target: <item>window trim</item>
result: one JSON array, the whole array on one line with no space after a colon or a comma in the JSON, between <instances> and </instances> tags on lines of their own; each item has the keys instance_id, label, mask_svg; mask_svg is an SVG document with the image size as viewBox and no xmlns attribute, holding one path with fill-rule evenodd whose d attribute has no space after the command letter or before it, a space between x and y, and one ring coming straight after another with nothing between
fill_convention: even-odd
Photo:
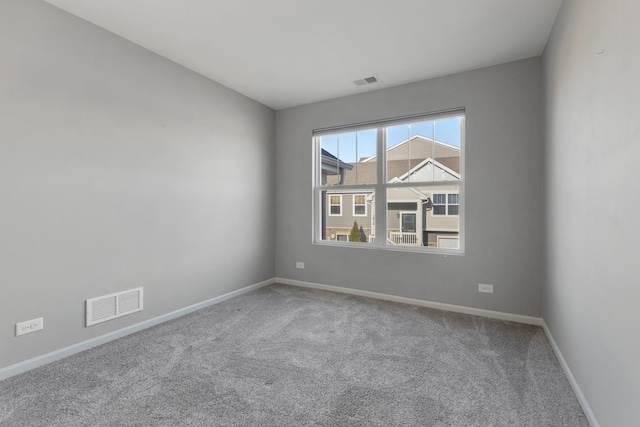
<instances>
[{"instance_id":1,"label":"window trim","mask_svg":"<svg viewBox=\"0 0 640 427\"><path fill-rule=\"evenodd\" d=\"M313 153L312 182L312 244L324 246L355 247L366 249L405 252L412 252L451 255L465 255L465 198L466 176L465 170L466 154L466 111L463 107L453 109L380 120L316 129L312 131ZM345 192L355 192L372 189L376 196L375 210L370 212L372 227L371 233L375 236L385 236L388 229L387 218L387 190L391 188L414 187L435 187L457 185L459 198L458 228L459 248L455 249L424 246L389 245L384 238L376 238L374 242L365 244L359 243L322 240L324 220L322 214L323 207L322 200L327 191L334 191L338 188ZM385 129L391 126L449 118L460 117L460 163L459 167L460 179L455 181L405 182L386 182L387 153ZM345 133L375 128L377 132L376 151L378 157L376 172L377 184L339 185L321 185L320 138L325 135Z\"/></svg>"},{"instance_id":2,"label":"window trim","mask_svg":"<svg viewBox=\"0 0 640 427\"><path fill-rule=\"evenodd\" d=\"M449 213L449 206L458 206L458 210L460 210L460 198L459 193L453 192L440 192L436 193L433 193L433 196L438 195L445 195L445 203L441 204L440 202L437 206L444 206L445 210L445 214L436 214L434 211L432 214L433 216L442 217L460 217L459 213L457 214L453 214ZM458 195L458 204L449 204L449 195ZM435 201L432 201L435 209L436 204Z\"/></svg>"},{"instance_id":3,"label":"window trim","mask_svg":"<svg viewBox=\"0 0 640 427\"><path fill-rule=\"evenodd\" d=\"M343 209L343 195L341 194L333 194L329 193L327 194L328 202L328 216L341 217L342 215ZM341 209L339 214L335 214L331 213L331 209L333 206L337 206ZM332 204L331 202L331 198L335 196L340 198L340 200L339 204Z\"/></svg>"},{"instance_id":4,"label":"window trim","mask_svg":"<svg viewBox=\"0 0 640 427\"><path fill-rule=\"evenodd\" d=\"M415 211L400 211L398 212L399 216L399 226L400 232L405 233L417 233L418 231L418 212L417 210ZM413 225L414 229L413 231L405 231L403 230L404 226L404 216L406 215L411 215L415 218L414 219Z\"/></svg>"},{"instance_id":5,"label":"window trim","mask_svg":"<svg viewBox=\"0 0 640 427\"><path fill-rule=\"evenodd\" d=\"M459 213L457 214L451 214L450 211L450 206L457 206L458 208L458 212L459 212L460 206L460 198L459 193L454 193L450 192L448 193L447 194L447 216L459 216ZM452 195L457 195L458 197L458 203L450 203L449 200L449 196L451 196Z\"/></svg>"},{"instance_id":6,"label":"window trim","mask_svg":"<svg viewBox=\"0 0 640 427\"><path fill-rule=\"evenodd\" d=\"M352 195L352 216L355 217L367 217L368 215L368 210L366 197L368 196L364 193L355 193L353 194ZM364 206L365 210L365 214L356 214L355 210L356 206L355 197L360 196L364 197L364 203L362 204L358 204L358 206Z\"/></svg>"}]
</instances>

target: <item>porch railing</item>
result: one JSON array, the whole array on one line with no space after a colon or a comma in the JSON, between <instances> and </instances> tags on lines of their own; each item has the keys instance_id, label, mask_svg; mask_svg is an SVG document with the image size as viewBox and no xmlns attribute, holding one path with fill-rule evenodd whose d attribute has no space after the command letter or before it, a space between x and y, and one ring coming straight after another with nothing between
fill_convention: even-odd
<instances>
[{"instance_id":1,"label":"porch railing","mask_svg":"<svg viewBox=\"0 0 640 427\"><path fill-rule=\"evenodd\" d=\"M411 245L415 246L419 245L418 237L417 233L405 232L391 232L389 237L392 242L397 245Z\"/></svg>"},{"instance_id":2,"label":"porch railing","mask_svg":"<svg viewBox=\"0 0 640 427\"><path fill-rule=\"evenodd\" d=\"M418 246L419 244L418 237L417 233L397 232L390 232L387 241L388 244L397 245L409 245ZM375 243L375 235L369 235L368 239L369 243Z\"/></svg>"}]
</instances>

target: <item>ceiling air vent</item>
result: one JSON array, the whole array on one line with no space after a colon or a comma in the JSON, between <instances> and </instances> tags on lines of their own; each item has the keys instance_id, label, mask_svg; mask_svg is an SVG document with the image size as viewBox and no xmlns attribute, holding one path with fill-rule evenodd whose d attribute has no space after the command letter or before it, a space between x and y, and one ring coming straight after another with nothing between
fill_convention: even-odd
<instances>
[{"instance_id":1,"label":"ceiling air vent","mask_svg":"<svg viewBox=\"0 0 640 427\"><path fill-rule=\"evenodd\" d=\"M371 76L363 78L364 79L355 80L354 83L358 86L360 86L380 82L379 78L375 75L371 75Z\"/></svg>"},{"instance_id":2,"label":"ceiling air vent","mask_svg":"<svg viewBox=\"0 0 640 427\"><path fill-rule=\"evenodd\" d=\"M104 296L88 299L86 301L86 326L90 326L99 323L110 320L139 311L143 310L143 287L125 291Z\"/></svg>"}]
</instances>

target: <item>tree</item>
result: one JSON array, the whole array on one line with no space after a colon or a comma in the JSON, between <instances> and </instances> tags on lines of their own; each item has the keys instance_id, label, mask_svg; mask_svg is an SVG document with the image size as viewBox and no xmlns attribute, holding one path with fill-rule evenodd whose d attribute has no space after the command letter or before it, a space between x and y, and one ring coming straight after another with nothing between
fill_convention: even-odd
<instances>
[{"instance_id":1,"label":"tree","mask_svg":"<svg viewBox=\"0 0 640 427\"><path fill-rule=\"evenodd\" d=\"M361 240L360 231L358 225L356 221L354 221L354 223L349 235L348 241L351 242L360 242Z\"/></svg>"},{"instance_id":2,"label":"tree","mask_svg":"<svg viewBox=\"0 0 640 427\"><path fill-rule=\"evenodd\" d=\"M360 242L365 242L366 244L367 240L366 234L365 232L362 225L361 225L359 229L360 237Z\"/></svg>"}]
</instances>

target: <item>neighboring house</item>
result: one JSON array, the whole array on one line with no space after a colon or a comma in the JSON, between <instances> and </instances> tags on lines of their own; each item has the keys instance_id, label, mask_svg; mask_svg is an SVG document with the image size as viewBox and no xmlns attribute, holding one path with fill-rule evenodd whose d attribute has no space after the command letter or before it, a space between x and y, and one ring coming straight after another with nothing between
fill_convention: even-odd
<instances>
[{"instance_id":1,"label":"neighboring house","mask_svg":"<svg viewBox=\"0 0 640 427\"><path fill-rule=\"evenodd\" d=\"M459 187L455 182L460 180L460 148L421 136L414 136L387 149L387 182L446 182L451 181L451 185L423 186L396 188L387 191L387 244L458 248L459 222ZM323 210L326 214L323 228L326 240L347 241L354 221L363 229L367 242L375 241L375 196L372 191L354 190L350 191L335 189L327 192ZM326 154L328 162L333 162L333 172L322 176L328 185L356 185L375 183L377 163L376 156L361 159L357 162L344 164L335 157L323 150L323 162ZM343 164L339 171L336 167L337 163Z\"/></svg>"},{"instance_id":2,"label":"neighboring house","mask_svg":"<svg viewBox=\"0 0 640 427\"><path fill-rule=\"evenodd\" d=\"M327 177L331 176L334 184L338 183L343 185L345 178L345 174L347 170L351 170L354 167L348 163L343 162L339 159L324 149L321 149L321 167L322 185L328 184L327 183L330 178Z\"/></svg>"}]
</instances>

